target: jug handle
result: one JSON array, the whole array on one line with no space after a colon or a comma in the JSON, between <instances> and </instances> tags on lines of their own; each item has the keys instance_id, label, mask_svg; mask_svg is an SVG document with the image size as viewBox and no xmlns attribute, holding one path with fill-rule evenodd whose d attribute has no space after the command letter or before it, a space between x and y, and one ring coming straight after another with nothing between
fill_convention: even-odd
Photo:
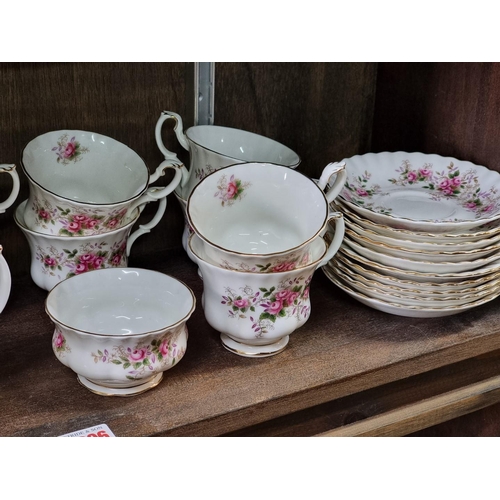
<instances>
[{"instance_id":1,"label":"jug handle","mask_svg":"<svg viewBox=\"0 0 500 500\"><path fill-rule=\"evenodd\" d=\"M168 111L162 111L161 115L156 124L155 131L155 136L158 147L166 159L177 165L181 166L182 174L181 187L185 186L190 176L190 172L183 164L175 153L166 148L163 142L161 133L163 124L170 119L175 120L174 131L179 142L183 148L189 151L189 144L183 130L183 124L181 116L176 113Z\"/></svg>"},{"instance_id":2,"label":"jug handle","mask_svg":"<svg viewBox=\"0 0 500 500\"><path fill-rule=\"evenodd\" d=\"M332 175L336 174L335 181L325 193L326 198L329 204L336 198L344 186L347 179L346 165L345 162L340 163L334 162L327 165L323 170L317 184L324 192Z\"/></svg>"},{"instance_id":3,"label":"jug handle","mask_svg":"<svg viewBox=\"0 0 500 500\"><path fill-rule=\"evenodd\" d=\"M0 213L2 213L14 203L19 193L20 187L20 183L19 176L16 170L16 165L12 164L0 164L0 173L7 173L12 177L13 183L12 189L10 194L8 198L0 204Z\"/></svg>"}]
</instances>

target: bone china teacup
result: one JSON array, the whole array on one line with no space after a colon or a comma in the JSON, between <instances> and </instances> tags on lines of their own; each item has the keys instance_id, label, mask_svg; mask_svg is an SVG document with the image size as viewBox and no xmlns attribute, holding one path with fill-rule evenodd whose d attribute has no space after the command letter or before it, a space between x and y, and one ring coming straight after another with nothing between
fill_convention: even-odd
<instances>
[{"instance_id":1,"label":"bone china teacup","mask_svg":"<svg viewBox=\"0 0 500 500\"><path fill-rule=\"evenodd\" d=\"M129 256L132 245L138 237L150 231L159 221L161 217L157 215L148 224L142 224L130 235L132 228L139 217L139 208L126 224L117 229L105 233L86 236L75 236L69 239L67 236L51 235L36 232L27 228L24 222L23 215L26 201L17 207L14 216L14 220L27 239L31 254L31 264L30 269L31 277L35 284L46 290L50 290L59 282L74 275L79 275L91 270L127 266ZM163 198L159 202L161 206L160 215L164 212L167 199Z\"/></svg>"},{"instance_id":2,"label":"bone china teacup","mask_svg":"<svg viewBox=\"0 0 500 500\"><path fill-rule=\"evenodd\" d=\"M331 163L324 168L318 184L300 172L282 166L265 163L246 163L225 167L205 177L193 190L187 202L187 214L189 223L193 230L206 244L206 252L213 261L226 261L236 268L243 261L246 267L265 266L270 262L282 261L292 255L306 255L308 246L314 238L325 233L328 221L335 221L336 230L334 246L338 247L342 241L344 229L342 215L328 207L343 187L346 175L344 163ZM326 193L322 190L335 174L335 179Z\"/></svg>"},{"instance_id":3,"label":"bone china teacup","mask_svg":"<svg viewBox=\"0 0 500 500\"><path fill-rule=\"evenodd\" d=\"M12 177L12 185L9 196L2 202L0 202L0 213L4 213L6 209L10 207L15 201L18 195L20 188L20 183L18 174L16 170L16 166L12 164L0 164L0 174L5 173Z\"/></svg>"},{"instance_id":4,"label":"bone china teacup","mask_svg":"<svg viewBox=\"0 0 500 500\"><path fill-rule=\"evenodd\" d=\"M5 306L8 300L10 294L11 288L11 275L10 270L6 261L2 254L3 247L0 244L0 314Z\"/></svg>"},{"instance_id":5,"label":"bone china teacup","mask_svg":"<svg viewBox=\"0 0 500 500\"><path fill-rule=\"evenodd\" d=\"M136 208L143 209L145 204L165 197L175 189L181 180L182 174L179 167L164 160L151 176L148 168L140 156L126 145L109 137L97 133L77 130L57 130L40 135L27 144L22 153L22 167L29 181L30 194L23 216L26 227L39 233L68 236L90 236L117 229L127 223ZM166 187L147 187L163 175L168 167L176 170L173 178ZM162 209L163 205L159 205L158 210Z\"/></svg>"},{"instance_id":6,"label":"bone china teacup","mask_svg":"<svg viewBox=\"0 0 500 500\"><path fill-rule=\"evenodd\" d=\"M286 146L272 139L244 130L212 125L199 125L191 127L184 133L182 119L178 114L168 111L163 111L156 125L156 140L160 151L164 154L165 158L175 164L182 164L176 154L166 148L163 142L161 134L163 123L170 119L175 121L174 131L181 146L189 152L190 160L189 170L182 165L182 180L176 191L185 201L196 184L208 174L222 167L233 164L251 162L267 162L281 165L295 169L301 161L299 156L292 150Z\"/></svg>"}]
</instances>

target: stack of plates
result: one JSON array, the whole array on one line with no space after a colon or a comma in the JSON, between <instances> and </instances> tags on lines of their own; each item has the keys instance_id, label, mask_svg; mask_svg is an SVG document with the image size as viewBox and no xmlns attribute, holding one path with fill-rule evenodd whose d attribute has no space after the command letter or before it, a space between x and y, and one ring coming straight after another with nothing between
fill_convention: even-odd
<instances>
[{"instance_id":1,"label":"stack of plates","mask_svg":"<svg viewBox=\"0 0 500 500\"><path fill-rule=\"evenodd\" d=\"M335 202L335 208L344 214L346 229L344 241L338 253L323 269L329 279L348 294L368 306L393 314L412 317L436 317L456 314L491 301L500 295L500 174L485 167L441 156L402 152L390 153L368 153L345 160L348 177L345 187Z\"/></svg>"}]
</instances>

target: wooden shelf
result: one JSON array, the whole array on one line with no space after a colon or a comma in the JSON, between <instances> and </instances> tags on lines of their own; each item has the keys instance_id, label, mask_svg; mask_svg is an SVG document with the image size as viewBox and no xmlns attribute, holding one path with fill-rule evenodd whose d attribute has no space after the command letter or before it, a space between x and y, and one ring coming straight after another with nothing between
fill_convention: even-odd
<instances>
[{"instance_id":1,"label":"wooden shelf","mask_svg":"<svg viewBox=\"0 0 500 500\"><path fill-rule=\"evenodd\" d=\"M129 398L102 397L91 393L77 382L76 375L56 359L51 346L53 327L44 310L46 292L35 286L28 275L13 280L11 296L0 318L0 436L57 436L105 422L117 436L297 435L350 433L348 424L357 426L352 433L378 434L370 424L376 416L388 435L405 434L498 402L498 391L495 384L500 365L500 313L497 300L459 315L434 319L414 319L389 315L369 308L353 300L333 285L319 269L314 276L311 288L312 313L307 323L293 334L285 351L273 357L258 359L241 358L223 348L218 333L206 323L201 305L202 284L195 266L182 251L173 251L142 260L130 259L129 266L152 268L174 276L191 287L197 298L197 308L188 323L190 333L186 355L178 366L166 372L163 381L151 391ZM410 417L411 424L387 426L389 421L407 422ZM470 404L457 404L463 394ZM426 408L413 406L427 400ZM369 426L359 432L361 422ZM426 421L429 409L436 409Z\"/></svg>"}]
</instances>

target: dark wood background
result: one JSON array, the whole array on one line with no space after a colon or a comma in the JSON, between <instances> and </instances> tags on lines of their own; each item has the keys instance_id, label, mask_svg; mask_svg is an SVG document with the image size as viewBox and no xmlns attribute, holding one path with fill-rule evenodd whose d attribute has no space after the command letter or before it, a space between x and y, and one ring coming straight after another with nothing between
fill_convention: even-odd
<instances>
[{"instance_id":1,"label":"dark wood background","mask_svg":"<svg viewBox=\"0 0 500 500\"><path fill-rule=\"evenodd\" d=\"M318 175L327 163L370 151L417 151L453 156L500 170L500 63L215 63L215 124L245 129L278 140L296 151L303 158L299 170L312 177ZM193 124L192 63L0 63L0 163L17 163L21 179L21 192L16 204L0 216L0 240L14 280L29 273L30 254L27 244L12 218L14 208L28 196L28 183L20 169L20 157L23 146L36 136L51 130L69 128L95 131L112 137L128 145L144 158L151 172L163 159L154 139L155 124L162 110L175 111L183 117L186 127ZM170 252L180 249L183 220L178 201L170 194L166 214L158 226L134 244L129 264L155 254L167 259ZM187 156L176 142L171 129L164 127L164 141L185 160ZM5 198L11 181L3 174L0 178L0 198ZM471 416L464 419L468 426L480 426L472 434L481 435L481 420ZM464 431L464 425L439 428L440 435ZM500 411L497 407L481 411L493 421ZM151 215L154 207L149 205L143 213L143 220ZM157 182L161 185L170 179L166 176ZM494 431L500 434L500 423Z\"/></svg>"}]
</instances>

